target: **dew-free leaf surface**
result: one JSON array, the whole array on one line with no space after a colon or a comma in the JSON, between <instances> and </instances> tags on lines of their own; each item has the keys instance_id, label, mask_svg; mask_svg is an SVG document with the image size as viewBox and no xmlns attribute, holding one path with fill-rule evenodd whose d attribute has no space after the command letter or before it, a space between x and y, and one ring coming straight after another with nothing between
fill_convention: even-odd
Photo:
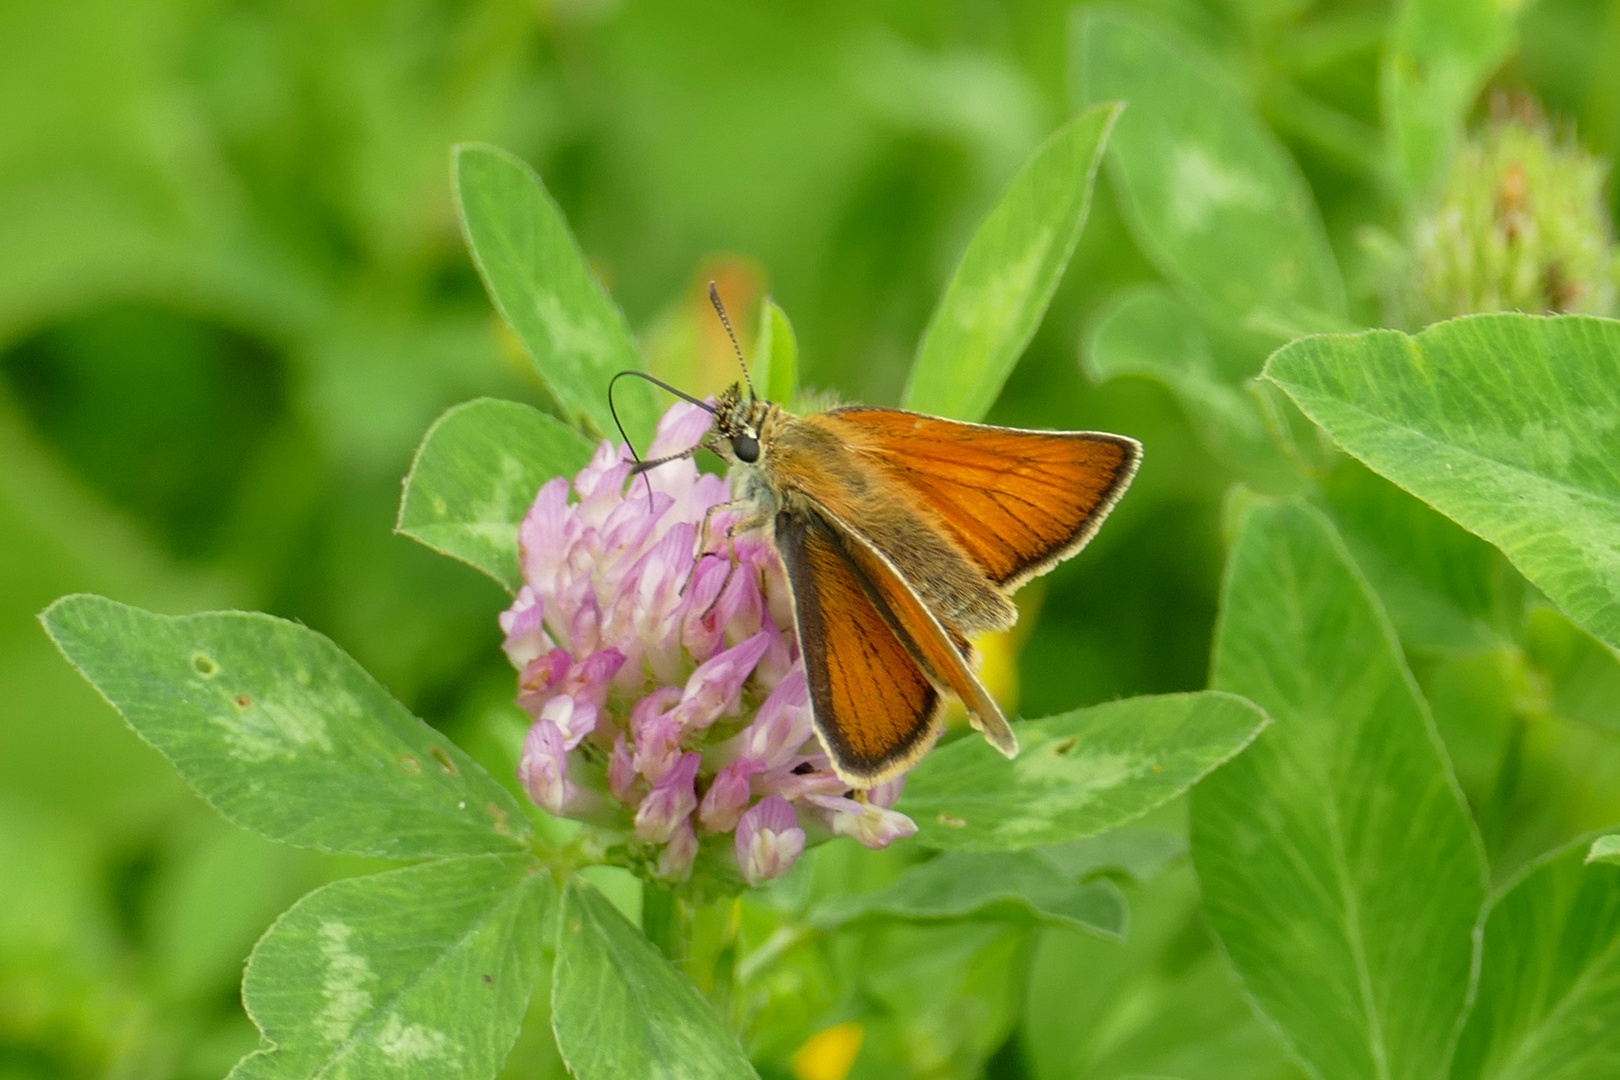
<instances>
[{"instance_id":1,"label":"dew-free leaf surface","mask_svg":"<svg viewBox=\"0 0 1620 1080\"><path fill-rule=\"evenodd\" d=\"M452 407L437 420L424 437L405 483L396 529L427 546L475 566L515 593L522 583L517 554L518 526L540 487L555 476L573 476L589 462L594 446L588 438L552 417L524 404L485 398Z\"/></svg>"},{"instance_id":2,"label":"dew-free leaf surface","mask_svg":"<svg viewBox=\"0 0 1620 1080\"><path fill-rule=\"evenodd\" d=\"M1137 816L1179 794L1248 745L1267 722L1263 712L1235 694L1202 692L1130 698L1014 726L1022 750L1009 761L982 739L973 736L934 750L910 773L898 808L917 821L919 842L936 848L994 851L1057 844L1093 835Z\"/></svg>"},{"instance_id":3,"label":"dew-free leaf surface","mask_svg":"<svg viewBox=\"0 0 1620 1080\"><path fill-rule=\"evenodd\" d=\"M1162 382L1176 395L1207 447L1232 466L1250 474L1256 471L1276 472L1287 465L1270 434L1255 398L1222 374L1213 355L1211 345L1193 310L1170 290L1158 284L1132 288L1117 296L1092 324L1085 356L1086 371L1097 382L1120 376L1142 376Z\"/></svg>"},{"instance_id":4,"label":"dew-free leaf surface","mask_svg":"<svg viewBox=\"0 0 1620 1080\"><path fill-rule=\"evenodd\" d=\"M1390 45L1384 52L1380 83L1382 111L1388 135L1390 167L1395 179L1420 198L1429 194L1442 178L1468 115L1487 77L1510 49L1514 38L1510 9L1492 0L1407 0L1394 18Z\"/></svg>"},{"instance_id":5,"label":"dew-free leaf surface","mask_svg":"<svg viewBox=\"0 0 1620 1080\"><path fill-rule=\"evenodd\" d=\"M1079 100L1084 104L1108 101L1129 102L1109 142L1108 168L1125 215L1144 252L1164 274L1237 317L1294 322L1344 314L1344 289L1313 199L1295 163L1231 80L1199 48L1147 17L1122 9L1090 8L1075 21L1074 40Z\"/></svg>"},{"instance_id":6,"label":"dew-free leaf surface","mask_svg":"<svg viewBox=\"0 0 1620 1080\"><path fill-rule=\"evenodd\" d=\"M1472 931L1484 898L1483 867L1477 839L1424 703L1406 670L1390 625L1324 517L1298 505L1257 505L1243 517L1229 560L1216 636L1213 685L1249 697L1274 720L1251 749L1195 789L1191 801L1192 847L1208 918L1255 1002L1275 1021L1303 1060L1324 1080L1433 1078L1442 1068L1467 995L1473 952Z\"/></svg>"},{"instance_id":7,"label":"dew-free leaf surface","mask_svg":"<svg viewBox=\"0 0 1620 1080\"><path fill-rule=\"evenodd\" d=\"M219 612L177 617L158 615L92 595L80 594L57 600L40 617L61 651L146 740L172 762L185 780L226 818L271 839L332 852L398 858L514 851L528 832L527 820L513 797L453 743L404 709L380 684L326 637L299 625L259 613Z\"/></svg>"},{"instance_id":8,"label":"dew-free leaf surface","mask_svg":"<svg viewBox=\"0 0 1620 1080\"><path fill-rule=\"evenodd\" d=\"M454 149L452 169L454 196L466 241L495 306L521 341L543 383L569 416L586 418L597 435L617 435L607 399L608 382L618 371L644 367L626 320L593 273L555 202L531 168L512 154L489 145L463 144ZM658 411L653 388L640 379L624 380L614 393L619 416L632 439L645 439L655 428Z\"/></svg>"},{"instance_id":9,"label":"dew-free leaf surface","mask_svg":"<svg viewBox=\"0 0 1620 1080\"><path fill-rule=\"evenodd\" d=\"M1485 921L1481 972L1476 1000L1458 1045L1451 1080L1572 1080L1620 1075L1620 1027L1613 1022L1620 1011L1620 867L1609 863L1586 864L1587 845L1583 841L1536 865L1492 904Z\"/></svg>"},{"instance_id":10,"label":"dew-free leaf surface","mask_svg":"<svg viewBox=\"0 0 1620 1080\"><path fill-rule=\"evenodd\" d=\"M752 359L752 378L757 391L768 400L791 408L798 390L798 352L796 336L785 312L768 296L761 306L760 328L756 338L756 354Z\"/></svg>"},{"instance_id":11,"label":"dew-free leaf surface","mask_svg":"<svg viewBox=\"0 0 1620 1080\"><path fill-rule=\"evenodd\" d=\"M817 905L808 917L811 924L830 930L864 918L884 917L917 922L968 920L1043 924L1081 930L1118 940L1124 938L1127 916L1125 903L1116 885L1106 879L1082 883L1038 852L956 852L948 852L909 869L890 886L875 892L832 898Z\"/></svg>"},{"instance_id":12,"label":"dew-free leaf surface","mask_svg":"<svg viewBox=\"0 0 1620 1080\"><path fill-rule=\"evenodd\" d=\"M1351 458L1340 456L1336 465L1320 479L1320 493L1356 563L1372 585L1404 644L1434 649L1478 650L1499 647L1511 638L1511 626L1523 612L1522 580L1497 549Z\"/></svg>"},{"instance_id":13,"label":"dew-free leaf surface","mask_svg":"<svg viewBox=\"0 0 1620 1080\"><path fill-rule=\"evenodd\" d=\"M1283 348L1268 361L1265 372L1348 453L1502 550L1516 567L1582 626L1614 647L1620 647L1620 322L1589 317L1502 314L1465 317L1438 324L1413 337L1391 330L1303 339Z\"/></svg>"},{"instance_id":14,"label":"dew-free leaf surface","mask_svg":"<svg viewBox=\"0 0 1620 1080\"><path fill-rule=\"evenodd\" d=\"M1620 834L1612 834L1599 837L1592 841L1586 857L1586 863L1601 862L1620 865Z\"/></svg>"},{"instance_id":15,"label":"dew-free leaf surface","mask_svg":"<svg viewBox=\"0 0 1620 1080\"><path fill-rule=\"evenodd\" d=\"M976 422L989 410L1041 320L1066 268L1087 217L1098 164L1121 107L1106 103L1090 109L1062 126L1041 146L980 225L949 282L919 346L903 401L907 409Z\"/></svg>"},{"instance_id":16,"label":"dew-free leaf surface","mask_svg":"<svg viewBox=\"0 0 1620 1080\"><path fill-rule=\"evenodd\" d=\"M230 1075L233 1080L288 1080L321 1077L439 1077L485 1080L498 1072L516 1036L540 970L542 923L556 891L550 875L528 855L485 856L446 859L327 885L302 899L272 926L250 957L242 989L246 1008L260 1028L266 1046L244 1058Z\"/></svg>"},{"instance_id":17,"label":"dew-free leaf surface","mask_svg":"<svg viewBox=\"0 0 1620 1080\"><path fill-rule=\"evenodd\" d=\"M679 971L595 888L581 884L568 886L561 902L552 992L553 1024L559 1049L571 1072L582 1080L608 1080L623 1077L645 1077L651 1080L707 1080L712 1077L757 1080L756 1073L711 1006Z\"/></svg>"}]
</instances>

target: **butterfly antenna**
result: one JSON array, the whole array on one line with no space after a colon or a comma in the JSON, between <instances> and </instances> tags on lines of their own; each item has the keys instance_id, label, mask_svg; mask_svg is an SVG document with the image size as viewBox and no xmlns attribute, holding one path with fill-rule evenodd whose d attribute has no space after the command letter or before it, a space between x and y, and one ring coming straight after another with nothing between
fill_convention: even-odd
<instances>
[{"instance_id":1,"label":"butterfly antenna","mask_svg":"<svg viewBox=\"0 0 1620 1080\"><path fill-rule=\"evenodd\" d=\"M743 378L748 390L751 402L757 399L741 348L721 299L715 282L711 281L708 287L709 298L732 344L743 374Z\"/></svg>"},{"instance_id":2,"label":"butterfly antenna","mask_svg":"<svg viewBox=\"0 0 1620 1080\"><path fill-rule=\"evenodd\" d=\"M613 398L613 389L620 378L630 376L641 378L708 412L713 415L715 411L713 407L657 378L639 370L628 369L615 374L610 381L608 388L608 401L611 415L625 445L629 449L633 462L631 475L643 475L649 501L649 513L653 506L653 492L645 473L653 467L689 456L685 454L675 455L646 462L640 458L617 413Z\"/></svg>"}]
</instances>

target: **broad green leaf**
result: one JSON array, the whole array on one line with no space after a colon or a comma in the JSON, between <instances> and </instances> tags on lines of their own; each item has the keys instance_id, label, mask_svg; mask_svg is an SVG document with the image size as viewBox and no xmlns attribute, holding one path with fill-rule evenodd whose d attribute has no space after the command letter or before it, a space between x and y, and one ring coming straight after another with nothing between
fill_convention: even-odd
<instances>
[{"instance_id":1,"label":"broad green leaf","mask_svg":"<svg viewBox=\"0 0 1620 1080\"><path fill-rule=\"evenodd\" d=\"M307 628L260 613L221 612L175 617L152 614L95 595L63 597L40 616L47 631L66 656L143 738L170 760L188 783L226 818L274 840L334 852L395 858L509 852L521 846L529 828L513 797L453 743L405 710L386 690L327 638Z\"/></svg>"},{"instance_id":2,"label":"broad green leaf","mask_svg":"<svg viewBox=\"0 0 1620 1080\"><path fill-rule=\"evenodd\" d=\"M1620 867L1605 863L1586 865L1584 841L1542 861L1491 904L1484 922L1482 961L1474 1006L1459 1040L1451 1080L1579 1080L1620 1075L1620 955Z\"/></svg>"},{"instance_id":3,"label":"broad green leaf","mask_svg":"<svg viewBox=\"0 0 1620 1080\"><path fill-rule=\"evenodd\" d=\"M1304 414L1287 394L1272 383L1257 379L1248 385L1256 399L1271 436L1301 472L1308 476L1319 478L1335 466L1343 455L1323 431Z\"/></svg>"},{"instance_id":4,"label":"broad green leaf","mask_svg":"<svg viewBox=\"0 0 1620 1080\"><path fill-rule=\"evenodd\" d=\"M1337 464L1321 478L1320 492L1360 570L1373 586L1400 637L1407 646L1469 650L1499 647L1511 640L1512 628L1523 612L1522 580L1496 549L1357 462L1341 455Z\"/></svg>"},{"instance_id":5,"label":"broad green leaf","mask_svg":"<svg viewBox=\"0 0 1620 1080\"><path fill-rule=\"evenodd\" d=\"M1120 295L1101 313L1091 327L1084 363L1088 374L1098 382L1121 376L1138 376L1154 379L1171 388L1210 450L1246 475L1281 472L1289 465L1270 436L1256 400L1223 374L1214 356L1210 342L1194 311L1170 290L1157 284L1130 289Z\"/></svg>"},{"instance_id":6,"label":"broad green leaf","mask_svg":"<svg viewBox=\"0 0 1620 1080\"><path fill-rule=\"evenodd\" d=\"M458 405L445 412L427 432L406 478L396 530L481 570L515 593L522 583L517 558L518 526L540 487L555 476L572 476L588 463L594 447L581 433L526 405L486 398Z\"/></svg>"},{"instance_id":7,"label":"broad green leaf","mask_svg":"<svg viewBox=\"0 0 1620 1080\"><path fill-rule=\"evenodd\" d=\"M1037 849L1043 859L1074 879L1086 879L1101 873L1110 872L1141 882L1150 881L1169 865L1189 854L1185 828L1174 830L1135 822L1079 841Z\"/></svg>"},{"instance_id":8,"label":"broad green leaf","mask_svg":"<svg viewBox=\"0 0 1620 1080\"><path fill-rule=\"evenodd\" d=\"M1097 168L1120 106L1111 104L1094 107L1060 127L1037 151L979 227L947 287L921 341L903 400L908 409L975 422L987 413L1040 322L1072 254L1088 212Z\"/></svg>"},{"instance_id":9,"label":"broad green leaf","mask_svg":"<svg viewBox=\"0 0 1620 1080\"><path fill-rule=\"evenodd\" d=\"M490 1078L499 1070L516 1036L541 967L541 924L556 891L549 873L530 856L482 856L447 859L330 884L306 896L279 918L254 949L243 982L243 1000L266 1045L238 1063L231 1080L288 1080L321 1077L399 1077Z\"/></svg>"},{"instance_id":10,"label":"broad green leaf","mask_svg":"<svg viewBox=\"0 0 1620 1080\"><path fill-rule=\"evenodd\" d=\"M1438 324L1412 338L1392 330L1301 340L1283 348L1268 361L1265 373L1344 449L1466 528L1499 547L1514 565L1577 622L1613 647L1620 644L1620 322L1589 317L1500 314L1467 317Z\"/></svg>"},{"instance_id":11,"label":"broad green leaf","mask_svg":"<svg viewBox=\"0 0 1620 1080\"><path fill-rule=\"evenodd\" d=\"M1530 613L1525 626L1525 652L1528 659L1549 682L1553 692L1553 706L1558 713L1571 719L1620 734L1620 654L1571 622L1559 611L1550 607L1538 607Z\"/></svg>"},{"instance_id":12,"label":"broad green leaf","mask_svg":"<svg viewBox=\"0 0 1620 1080\"><path fill-rule=\"evenodd\" d=\"M1591 843L1585 860L1587 864L1597 862L1615 864L1620 865L1620 835L1612 834L1599 837Z\"/></svg>"},{"instance_id":13,"label":"broad green leaf","mask_svg":"<svg viewBox=\"0 0 1620 1080\"><path fill-rule=\"evenodd\" d=\"M1411 194L1421 199L1440 183L1468 114L1486 79L1513 46L1511 7L1494 0L1406 0L1400 6L1382 64L1380 85L1391 172Z\"/></svg>"},{"instance_id":14,"label":"broad green leaf","mask_svg":"<svg viewBox=\"0 0 1620 1080\"><path fill-rule=\"evenodd\" d=\"M1182 1077L1188 1080L1305 1080L1271 1027L1253 1012L1210 936L1198 911L1198 883L1189 863L1167 869L1148 886L1128 881L1122 887L1130 908L1130 930L1123 944L1072 932L1048 931L1039 935L1028 978L1021 1037L1027 1076L1043 1080L1122 1079L1127 1076Z\"/></svg>"},{"instance_id":15,"label":"broad green leaf","mask_svg":"<svg viewBox=\"0 0 1620 1080\"><path fill-rule=\"evenodd\" d=\"M1118 888L1106 879L1082 883L1036 852L949 852L907 870L895 883L880 891L833 898L816 906L807 918L814 925L830 930L864 918L883 916L900 920L920 922L963 920L1038 923L1077 929L1116 939L1124 937L1127 912Z\"/></svg>"},{"instance_id":16,"label":"broad green leaf","mask_svg":"<svg viewBox=\"0 0 1620 1080\"><path fill-rule=\"evenodd\" d=\"M1248 745L1267 722L1263 712L1232 694L1203 692L1125 699L1015 726L1022 751L1009 761L982 739L967 738L934 750L909 775L899 808L917 821L920 842L938 848L992 851L1063 843L1089 836L1130 820L1182 792Z\"/></svg>"},{"instance_id":17,"label":"broad green leaf","mask_svg":"<svg viewBox=\"0 0 1620 1080\"><path fill-rule=\"evenodd\" d=\"M1579 837L1620 821L1620 741L1613 730L1563 713L1566 686L1517 646L1507 645L1480 651L1426 652L1420 659L1420 681L1455 771L1472 807L1495 884L1508 880L1527 864ZM1551 616L1569 633L1607 651L1548 607L1531 615L1534 623ZM1571 703L1579 703L1584 694L1573 694ZM1615 701L1601 703L1615 709Z\"/></svg>"},{"instance_id":18,"label":"broad green leaf","mask_svg":"<svg viewBox=\"0 0 1620 1080\"><path fill-rule=\"evenodd\" d=\"M1107 160L1122 208L1143 251L1168 278L1189 288L1233 316L1260 324L1310 322L1342 317L1345 307L1343 285L1310 191L1294 162L1225 73L1196 46L1147 18L1124 9L1086 9L1076 22L1076 67L1081 102L1125 101L1129 104L1112 137Z\"/></svg>"},{"instance_id":19,"label":"broad green leaf","mask_svg":"<svg viewBox=\"0 0 1620 1080\"><path fill-rule=\"evenodd\" d=\"M1208 918L1253 999L1278 1025L1301 1057L1322 1080L1434 1077L1442 1068L1466 998L1473 955L1472 930L1484 897L1481 851L1427 709L1403 663L1392 628L1322 515L1296 505L1251 507L1232 546L1216 634L1213 685L1252 698L1275 722L1250 750L1193 791L1191 806L1192 849Z\"/></svg>"},{"instance_id":20,"label":"broad green leaf","mask_svg":"<svg viewBox=\"0 0 1620 1080\"><path fill-rule=\"evenodd\" d=\"M564 893L558 925L557 957L552 978L553 1026L560 1051L571 1072L582 1080L643 1076L652 1080L702 1080L706 1078L756 1078L753 1068L708 1002L601 893L586 885L570 885Z\"/></svg>"},{"instance_id":21,"label":"broad green leaf","mask_svg":"<svg viewBox=\"0 0 1620 1080\"><path fill-rule=\"evenodd\" d=\"M854 1080L888 1080L900 1077L976 1077L986 1075L986 1063L1014 1031L1025 999L1029 955L1035 934L1025 927L961 922L939 925L878 924L841 933L831 943L840 955L840 980L864 1030L865 1041L850 1078Z\"/></svg>"},{"instance_id":22,"label":"broad green leaf","mask_svg":"<svg viewBox=\"0 0 1620 1080\"><path fill-rule=\"evenodd\" d=\"M586 418L597 436L617 435L607 397L608 382L618 371L644 367L636 343L620 311L599 283L573 237L562 214L534 171L517 157L491 146L464 143L453 150L454 195L466 242L495 305L522 342L545 386L570 416ZM614 394L620 418L631 438L645 439L655 428L658 411L653 388L641 380L624 380Z\"/></svg>"},{"instance_id":23,"label":"broad green leaf","mask_svg":"<svg viewBox=\"0 0 1620 1080\"><path fill-rule=\"evenodd\" d=\"M756 353L752 375L757 391L767 400L792 407L798 391L798 366L797 343L792 327L785 313L774 301L767 297L761 307L760 327L756 340Z\"/></svg>"}]
</instances>

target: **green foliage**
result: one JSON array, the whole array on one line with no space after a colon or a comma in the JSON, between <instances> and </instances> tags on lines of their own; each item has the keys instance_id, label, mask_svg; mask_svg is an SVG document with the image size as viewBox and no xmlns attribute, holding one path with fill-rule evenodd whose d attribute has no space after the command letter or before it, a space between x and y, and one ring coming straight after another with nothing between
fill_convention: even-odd
<instances>
[{"instance_id":1,"label":"green foliage","mask_svg":"<svg viewBox=\"0 0 1620 1080\"><path fill-rule=\"evenodd\" d=\"M1620 864L1620 836L1612 835L1599 837L1592 842L1585 860L1588 864L1595 862L1603 862Z\"/></svg>"},{"instance_id":2,"label":"green foliage","mask_svg":"<svg viewBox=\"0 0 1620 1080\"><path fill-rule=\"evenodd\" d=\"M1157 379L1172 388L1198 429L1203 443L1233 467L1256 472L1277 472L1287 466L1271 436L1255 399L1233 384L1221 369L1206 331L1192 308L1169 289L1155 283L1124 291L1093 323L1085 353L1086 372L1099 381L1127 375Z\"/></svg>"},{"instance_id":3,"label":"green foliage","mask_svg":"<svg viewBox=\"0 0 1620 1080\"><path fill-rule=\"evenodd\" d=\"M903 399L908 409L965 420L978 421L990 408L1040 322L1068 264L1089 211L1095 174L1121 107L1100 104L1070 121L1042 145L979 227L957 267L922 338Z\"/></svg>"},{"instance_id":4,"label":"green foliage","mask_svg":"<svg viewBox=\"0 0 1620 1080\"><path fill-rule=\"evenodd\" d=\"M455 149L452 168L457 209L467 244L494 303L522 343L543 383L571 420L586 419L599 435L616 433L604 390L610 378L621 370L641 368L640 355L624 318L593 274L557 206L530 167L507 152L488 146L464 145ZM629 380L619 401L620 419L631 436L644 439L656 424L657 408L652 387L640 380Z\"/></svg>"},{"instance_id":5,"label":"green foliage","mask_svg":"<svg viewBox=\"0 0 1620 1080\"><path fill-rule=\"evenodd\" d=\"M1110 143L1109 168L1145 253L1166 276L1204 303L1261 326L1329 324L1344 313L1344 289L1309 189L1286 152L1227 77L1197 47L1143 17L1122 9L1092 8L1076 21L1075 44L1080 99L1088 103L1115 100L1129 102Z\"/></svg>"},{"instance_id":6,"label":"green foliage","mask_svg":"<svg viewBox=\"0 0 1620 1080\"><path fill-rule=\"evenodd\" d=\"M768 298L761 308L760 330L756 338L756 353L752 375L757 388L767 400L791 405L798 391L798 348L791 324L782 309Z\"/></svg>"},{"instance_id":7,"label":"green foliage","mask_svg":"<svg viewBox=\"0 0 1620 1080\"><path fill-rule=\"evenodd\" d=\"M685 978L593 887L573 884L564 891L557 921L557 958L553 981L553 1025L561 1053L571 1072L584 1080L629 1076L698 1078L752 1077L756 1074L712 1009Z\"/></svg>"},{"instance_id":8,"label":"green foliage","mask_svg":"<svg viewBox=\"0 0 1620 1080\"><path fill-rule=\"evenodd\" d=\"M461 749L412 715L327 638L305 628L257 613L215 613L177 617L156 615L99 597L82 595L63 598L41 615L46 628L63 653L204 798L229 819L272 839L328 851L404 859L516 850L529 828L515 800Z\"/></svg>"},{"instance_id":9,"label":"green foliage","mask_svg":"<svg viewBox=\"0 0 1620 1080\"><path fill-rule=\"evenodd\" d=\"M245 1058L230 1075L237 1080L343 1075L489 1078L496 1074L513 1042L540 969L540 946L533 928L550 914L554 891L551 878L531 857L482 855L445 859L385 873L336 882L308 895L280 918L253 950L243 982L243 1002L262 1032L264 1047Z\"/></svg>"},{"instance_id":10,"label":"green foliage","mask_svg":"<svg viewBox=\"0 0 1620 1080\"><path fill-rule=\"evenodd\" d=\"M1620 998L1620 867L1604 863L1586 865L1583 842L1541 861L1489 905L1484 924L1483 957L1475 1006L1461 1035L1451 1073L1452 1080L1516 1080L1547 1077L1605 1076L1620 1066L1620 1034L1610 1022Z\"/></svg>"},{"instance_id":11,"label":"green foliage","mask_svg":"<svg viewBox=\"0 0 1620 1080\"><path fill-rule=\"evenodd\" d=\"M1514 30L1507 10L1490 0L1409 0L1401 5L1391 31L1391 45L1382 61L1380 92L1388 133L1388 165L1393 179L1419 198L1430 195L1443 178L1463 122L1487 75L1509 53Z\"/></svg>"},{"instance_id":12,"label":"green foliage","mask_svg":"<svg viewBox=\"0 0 1620 1080\"><path fill-rule=\"evenodd\" d=\"M1159 873L1124 882L1121 889L1130 907L1131 925L1123 945L1070 931L1048 931L1039 937L1032 960L1021 1042L1033 1076L1041 1079L1084 1076L1125 1077L1189 1077L1195 1080L1302 1080L1307 1075L1293 1062L1281 1041L1237 990L1226 960L1208 933L1199 905L1198 880L1184 860Z\"/></svg>"},{"instance_id":13,"label":"green foliage","mask_svg":"<svg viewBox=\"0 0 1620 1080\"><path fill-rule=\"evenodd\" d=\"M1037 852L949 852L910 869L885 890L824 901L809 914L812 925L832 930L870 916L886 916L912 922L942 921L968 918L985 921L1036 922L1082 930L1118 940L1125 936L1126 909L1117 889L1106 879L1079 884L1061 865Z\"/></svg>"},{"instance_id":14,"label":"green foliage","mask_svg":"<svg viewBox=\"0 0 1620 1080\"><path fill-rule=\"evenodd\" d=\"M1266 716L1242 698L1218 692L1131 698L1019 725L1020 756L1009 761L982 739L964 739L932 752L909 776L900 807L917 821L919 841L932 847L976 851L1021 849L1081 839L1130 820L1184 791L1247 746L1266 724Z\"/></svg>"},{"instance_id":15,"label":"green foliage","mask_svg":"<svg viewBox=\"0 0 1620 1080\"><path fill-rule=\"evenodd\" d=\"M589 460L594 447L579 432L526 405L481 398L452 408L437 420L424 437L406 479L396 529L438 551L476 566L515 594L522 583L517 558L517 528L540 486L553 477L575 475Z\"/></svg>"},{"instance_id":16,"label":"green foliage","mask_svg":"<svg viewBox=\"0 0 1620 1080\"><path fill-rule=\"evenodd\" d=\"M1429 650L1479 650L1498 646L1513 638L1524 598L1499 551L1353 460L1341 460L1322 478L1320 493L1357 565L1377 593L1402 642Z\"/></svg>"},{"instance_id":17,"label":"green foliage","mask_svg":"<svg viewBox=\"0 0 1620 1080\"><path fill-rule=\"evenodd\" d=\"M208 1077L246 1075L839 1075L814 1034L840 1026L859 1046L846 1078L1578 1078L1612 1074L1620 693L1615 322L1504 315L1288 344L1295 337L1423 316L1391 295L1438 253L1443 311L1604 307L1611 249L1598 181L1617 149L1612 14L1594 4L1204 5L845 8L505 3L279 6L88 2L68 13L28 0L0 13L0 150L7 208L0 230L0 856L0 1004L0 1066L35 1076ZM711 275L732 288L759 390L803 409L831 394L1022 426L1123 430L1149 449L1137 483L1088 552L1020 595L1016 685L1026 752L1009 763L969 734L930 753L902 796L922 835L877 854L840 840L814 845L788 879L705 906L652 890L612 861L611 832L520 811L513 774L524 731L494 625L501 590L385 529L414 444L397 530L516 589L516 525L542 482L573 473L611 426L606 378L680 351L662 371L705 371L691 299ZM210 803L257 833L325 850L435 861L396 870L274 846L215 817L53 656L31 615L67 593L44 617L62 651ZM1499 88L1536 94L1550 118L1535 145L1465 132ZM614 396L639 447L662 399L637 379ZM281 917L251 956L243 1015L232 990L253 937L296 895L331 879ZM148 614L241 606L287 616ZM729 874L725 836L699 862Z\"/></svg>"},{"instance_id":18,"label":"green foliage","mask_svg":"<svg viewBox=\"0 0 1620 1080\"><path fill-rule=\"evenodd\" d=\"M1620 457L1620 382L1613 377L1620 362L1620 323L1575 316L1541 319L1518 315L1491 315L1444 322L1412 338L1389 330L1355 336L1310 338L1287 347L1267 363L1267 377L1278 384L1347 451L1468 529L1500 547L1517 568L1585 628L1620 649L1620 479L1613 465Z\"/></svg>"},{"instance_id":19,"label":"green foliage","mask_svg":"<svg viewBox=\"0 0 1620 1080\"><path fill-rule=\"evenodd\" d=\"M1252 749L1193 792L1192 851L1210 922L1255 1000L1284 1032L1297 1053L1322 1077L1425 1077L1440 1071L1467 997L1473 959L1472 927L1484 898L1484 869L1477 840L1425 705L1404 665L1390 626L1325 521L1307 509L1255 506L1244 516L1232 549L1215 652L1212 685L1251 697L1275 722Z\"/></svg>"}]
</instances>

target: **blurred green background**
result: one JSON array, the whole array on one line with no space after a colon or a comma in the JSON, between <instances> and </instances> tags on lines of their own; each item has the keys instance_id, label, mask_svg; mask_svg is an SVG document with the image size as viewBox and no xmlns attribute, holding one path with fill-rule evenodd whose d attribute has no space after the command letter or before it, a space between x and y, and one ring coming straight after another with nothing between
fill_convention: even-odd
<instances>
[{"instance_id":1,"label":"blurred green background","mask_svg":"<svg viewBox=\"0 0 1620 1080\"><path fill-rule=\"evenodd\" d=\"M162 612L252 607L302 621L336 639L420 715L456 735L512 693L494 617L506 599L489 580L391 533L400 482L418 438L442 408L480 394L546 403L518 348L499 327L462 245L448 196L448 147L461 139L499 143L535 164L655 360L691 348L701 282L718 275L742 307L769 291L795 321L806 385L870 403L894 403L929 310L973 227L1036 143L1071 111L1070 2L579 0L332 2L245 0L0 0L0 1077L219 1076L256 1040L236 997L242 959L273 916L308 888L358 866L265 844L216 818L53 651L33 618L55 596L87 589ZM1029 717L1117 696L1203 686L1221 560L1220 503L1230 480L1164 388L1136 378L1091 385L1078 366L1086 320L1120 287L1156 277L1125 231L1105 178L1063 288L991 419L1028 426L1121 430L1147 444L1141 478L1093 547L1023 597L1039 615L1020 655L1021 712ZM1377 280L1357 230L1406 226L1363 152L1378 130L1378 66L1392 9L1380 1L1158 0L1141 5L1223 57L1299 162L1318 198L1360 320L1377 323ZM1025 1050L993 1056L992 1073L1100 1076L1144 1034L1106 1011L1123 999L1189 1038L1204 1025L1228 1040L1259 1039L1192 912L1196 889L1183 866L1132 898L1142 932L1126 950L1054 931L1038 947L1031 978L1079 980L1095 1071L1072 1072L1065 1048L1041 1049L1052 1002L1031 1002ZM1492 85L1530 92L1609 162L1620 144L1620 2L1543 0L1518 14L1520 45ZM512 1061L517 1074L548 1053L527 1035Z\"/></svg>"}]
</instances>

